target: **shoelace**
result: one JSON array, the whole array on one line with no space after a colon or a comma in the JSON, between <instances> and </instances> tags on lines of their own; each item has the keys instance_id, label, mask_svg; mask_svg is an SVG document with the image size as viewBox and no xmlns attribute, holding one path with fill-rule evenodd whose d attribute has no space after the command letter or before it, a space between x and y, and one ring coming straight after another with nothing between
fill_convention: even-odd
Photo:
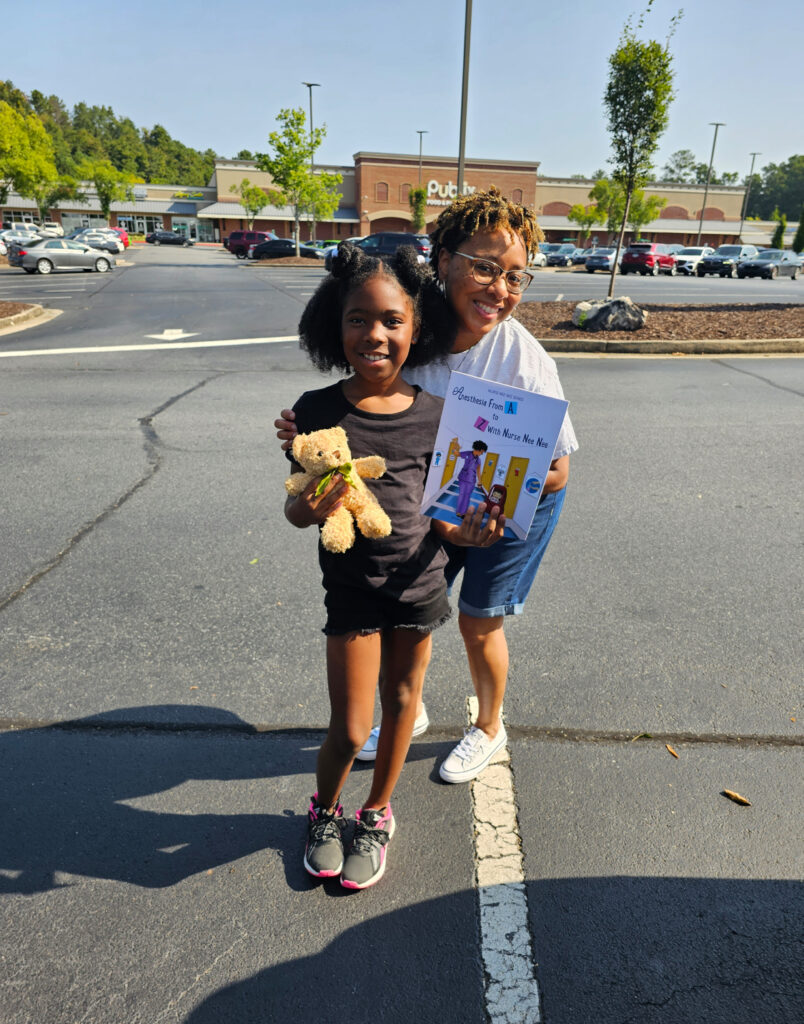
<instances>
[{"instance_id":1,"label":"shoelace","mask_svg":"<svg viewBox=\"0 0 804 1024\"><path fill-rule=\"evenodd\" d=\"M387 844L390 838L387 831L378 827L373 827L365 823L361 820L358 820L355 827L355 831L352 846L352 851L356 851L363 853L370 853L375 843L383 846Z\"/></svg>"},{"instance_id":2,"label":"shoelace","mask_svg":"<svg viewBox=\"0 0 804 1024\"><path fill-rule=\"evenodd\" d=\"M455 749L454 754L459 760L465 760L472 755L477 746L481 743L485 735L478 727L473 727L465 733L463 738Z\"/></svg>"},{"instance_id":3,"label":"shoelace","mask_svg":"<svg viewBox=\"0 0 804 1024\"><path fill-rule=\"evenodd\" d=\"M342 819L332 814L321 817L310 826L309 835L311 840L318 842L327 839L340 838L345 823Z\"/></svg>"}]
</instances>

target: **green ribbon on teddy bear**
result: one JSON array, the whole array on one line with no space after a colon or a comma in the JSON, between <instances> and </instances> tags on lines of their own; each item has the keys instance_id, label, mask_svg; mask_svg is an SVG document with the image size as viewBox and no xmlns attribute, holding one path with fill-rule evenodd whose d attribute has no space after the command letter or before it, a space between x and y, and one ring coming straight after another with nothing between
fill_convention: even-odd
<instances>
[{"instance_id":1,"label":"green ribbon on teddy bear","mask_svg":"<svg viewBox=\"0 0 804 1024\"><path fill-rule=\"evenodd\" d=\"M320 496L330 481L336 473L340 474L349 486L356 487L357 485L355 477L353 475L353 466L352 462L348 462L340 466L335 467L326 473L321 479L315 490L315 497Z\"/></svg>"}]
</instances>

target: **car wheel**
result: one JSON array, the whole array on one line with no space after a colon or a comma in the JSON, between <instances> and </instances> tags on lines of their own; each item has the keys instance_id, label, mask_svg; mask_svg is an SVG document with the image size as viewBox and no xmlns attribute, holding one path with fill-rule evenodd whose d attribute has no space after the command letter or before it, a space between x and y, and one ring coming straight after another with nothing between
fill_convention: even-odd
<instances>
[{"instance_id":1,"label":"car wheel","mask_svg":"<svg viewBox=\"0 0 804 1024\"><path fill-rule=\"evenodd\" d=\"M157 246L158 246L161 244L160 240L156 239L154 239L153 244Z\"/></svg>"},{"instance_id":2,"label":"car wheel","mask_svg":"<svg viewBox=\"0 0 804 1024\"><path fill-rule=\"evenodd\" d=\"M674 262L673 264L669 269L668 274L672 277L676 276L677 272L677 268Z\"/></svg>"},{"instance_id":3,"label":"car wheel","mask_svg":"<svg viewBox=\"0 0 804 1024\"><path fill-rule=\"evenodd\" d=\"M95 262L94 266L96 271L100 273L104 273L110 271L110 265L109 261L105 258L98 258Z\"/></svg>"},{"instance_id":4,"label":"car wheel","mask_svg":"<svg viewBox=\"0 0 804 1024\"><path fill-rule=\"evenodd\" d=\"M705 275L705 271L699 269L699 270L696 271L696 273L699 278L703 278Z\"/></svg>"},{"instance_id":5,"label":"car wheel","mask_svg":"<svg viewBox=\"0 0 804 1024\"><path fill-rule=\"evenodd\" d=\"M236 258L239 259L243 259L247 258L247 252L246 252L242 250L238 250L236 253Z\"/></svg>"},{"instance_id":6,"label":"car wheel","mask_svg":"<svg viewBox=\"0 0 804 1024\"><path fill-rule=\"evenodd\" d=\"M655 277L659 275L660 270L659 263L657 262L652 265L651 271L651 275Z\"/></svg>"},{"instance_id":7,"label":"car wheel","mask_svg":"<svg viewBox=\"0 0 804 1024\"><path fill-rule=\"evenodd\" d=\"M42 258L37 261L36 268L39 274L46 275L51 273L54 268L52 262L47 259Z\"/></svg>"},{"instance_id":8,"label":"car wheel","mask_svg":"<svg viewBox=\"0 0 804 1024\"><path fill-rule=\"evenodd\" d=\"M798 275L798 267L794 267L791 274L791 280L796 280Z\"/></svg>"},{"instance_id":9,"label":"car wheel","mask_svg":"<svg viewBox=\"0 0 804 1024\"><path fill-rule=\"evenodd\" d=\"M727 275L730 279L735 279L737 275L737 270L736 266L732 265Z\"/></svg>"},{"instance_id":10,"label":"car wheel","mask_svg":"<svg viewBox=\"0 0 804 1024\"><path fill-rule=\"evenodd\" d=\"M594 273L594 270L595 268L586 267L587 274L588 273Z\"/></svg>"},{"instance_id":11,"label":"car wheel","mask_svg":"<svg viewBox=\"0 0 804 1024\"><path fill-rule=\"evenodd\" d=\"M769 279L775 279L778 274L778 270L775 266L770 268L769 267L768 276Z\"/></svg>"},{"instance_id":12,"label":"car wheel","mask_svg":"<svg viewBox=\"0 0 804 1024\"><path fill-rule=\"evenodd\" d=\"M188 241L184 241L182 244L183 247L190 247L190 244L192 244Z\"/></svg>"},{"instance_id":13,"label":"car wheel","mask_svg":"<svg viewBox=\"0 0 804 1024\"><path fill-rule=\"evenodd\" d=\"M749 275L742 273L740 273L739 270L737 275L739 279L743 279L747 276Z\"/></svg>"}]
</instances>

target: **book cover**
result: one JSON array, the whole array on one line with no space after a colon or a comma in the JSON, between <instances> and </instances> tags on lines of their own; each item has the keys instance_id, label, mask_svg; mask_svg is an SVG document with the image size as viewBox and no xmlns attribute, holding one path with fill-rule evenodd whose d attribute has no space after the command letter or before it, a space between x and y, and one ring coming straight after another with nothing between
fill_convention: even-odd
<instances>
[{"instance_id":1,"label":"book cover","mask_svg":"<svg viewBox=\"0 0 804 1024\"><path fill-rule=\"evenodd\" d=\"M506 517L505 536L526 538L541 495L568 405L566 401L453 371L451 375L424 492L422 511L427 516L458 525L467 509L483 501L502 510Z\"/></svg>"}]
</instances>

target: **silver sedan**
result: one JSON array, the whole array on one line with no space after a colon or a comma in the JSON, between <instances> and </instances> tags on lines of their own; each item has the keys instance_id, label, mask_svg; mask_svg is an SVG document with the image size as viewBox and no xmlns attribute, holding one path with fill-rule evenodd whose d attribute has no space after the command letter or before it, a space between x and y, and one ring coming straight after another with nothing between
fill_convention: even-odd
<instances>
[{"instance_id":1,"label":"silver sedan","mask_svg":"<svg viewBox=\"0 0 804 1024\"><path fill-rule=\"evenodd\" d=\"M67 270L71 269L92 270L102 273L108 272L116 263L115 257L110 254L104 253L84 243L76 241L50 238L44 238L33 242L10 247L8 255L9 265L22 267L27 273L49 274L56 270Z\"/></svg>"}]
</instances>

